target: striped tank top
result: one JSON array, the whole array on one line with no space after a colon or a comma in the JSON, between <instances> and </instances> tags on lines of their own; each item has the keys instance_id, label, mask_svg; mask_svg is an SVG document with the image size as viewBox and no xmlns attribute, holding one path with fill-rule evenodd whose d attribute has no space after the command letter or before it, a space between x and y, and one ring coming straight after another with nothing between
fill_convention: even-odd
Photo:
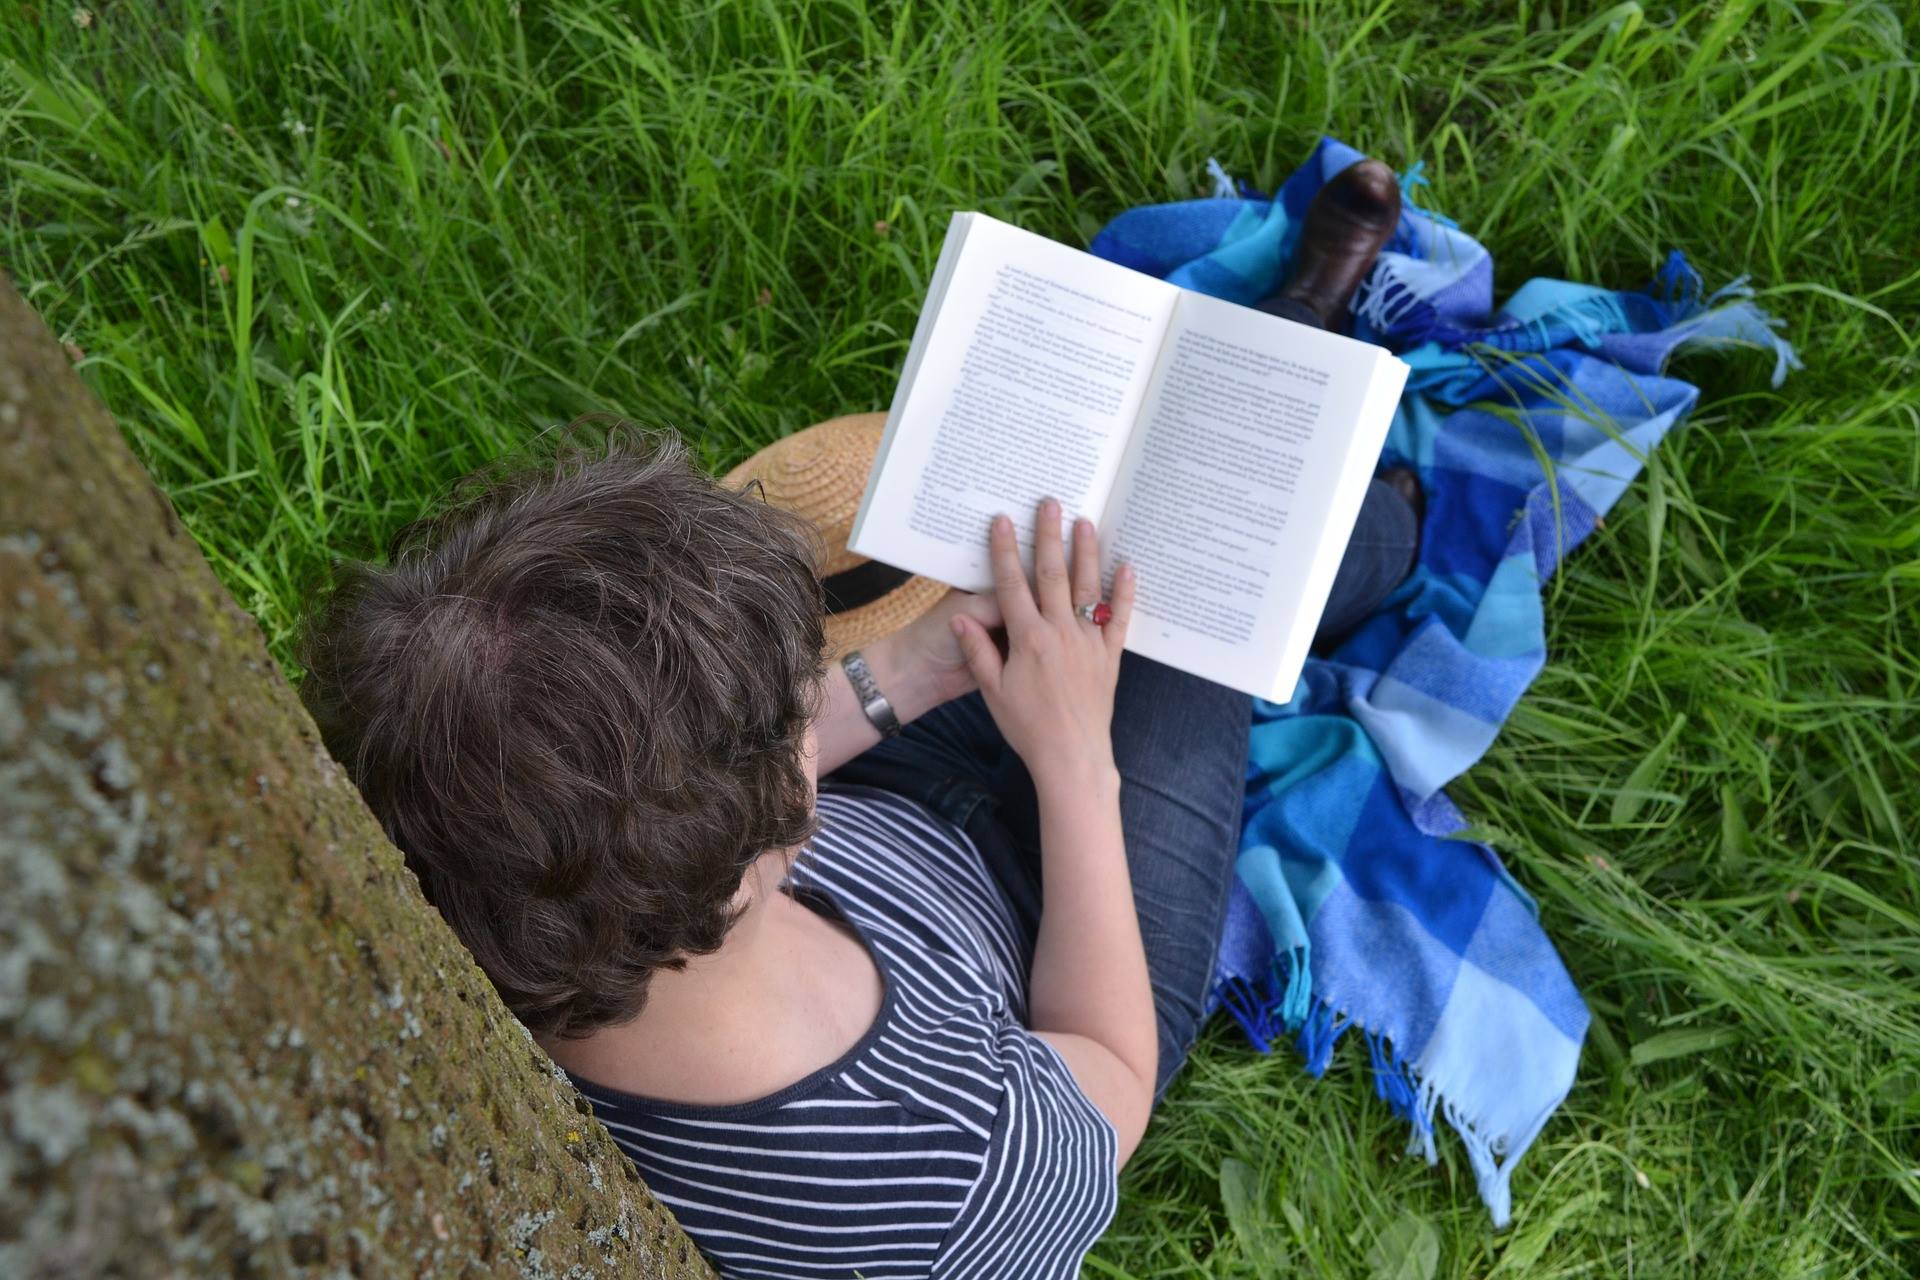
<instances>
[{"instance_id":1,"label":"striped tank top","mask_svg":"<svg viewBox=\"0 0 1920 1280\"><path fill-rule=\"evenodd\" d=\"M1115 1132L1077 1086L1060 1056L1025 1028L1027 947L1017 936L1010 912L972 843L960 830L914 802L876 789L827 787L818 797L819 833L793 868L789 884L799 899L850 924L868 946L886 984L881 1011L864 1037L838 1060L769 1097L739 1106L692 1106L640 1099L573 1077L612 1135L724 1277L883 1278L936 1277L946 1280L1071 1277L1112 1216L1117 1198Z\"/></svg>"}]
</instances>

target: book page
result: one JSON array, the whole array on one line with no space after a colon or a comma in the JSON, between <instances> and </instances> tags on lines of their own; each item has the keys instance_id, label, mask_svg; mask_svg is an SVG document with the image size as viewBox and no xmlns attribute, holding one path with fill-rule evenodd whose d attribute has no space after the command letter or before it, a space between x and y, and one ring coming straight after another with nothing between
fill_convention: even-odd
<instances>
[{"instance_id":1,"label":"book page","mask_svg":"<svg viewBox=\"0 0 1920 1280\"><path fill-rule=\"evenodd\" d=\"M960 214L948 234L963 237L955 257L943 250L944 293L929 298L850 543L856 552L971 591L991 588L986 535L994 514L1009 513L1021 535L1023 559L1031 565L1032 512L1044 496L1059 498L1067 523L1080 513L1101 520L1179 290L1151 278L979 214Z\"/></svg>"},{"instance_id":2,"label":"book page","mask_svg":"<svg viewBox=\"0 0 1920 1280\"><path fill-rule=\"evenodd\" d=\"M1128 648L1171 665L1268 698L1290 698L1388 427L1407 368L1384 350L1190 292L1181 301L1109 509L1104 571L1124 560L1137 570L1138 598Z\"/></svg>"}]
</instances>

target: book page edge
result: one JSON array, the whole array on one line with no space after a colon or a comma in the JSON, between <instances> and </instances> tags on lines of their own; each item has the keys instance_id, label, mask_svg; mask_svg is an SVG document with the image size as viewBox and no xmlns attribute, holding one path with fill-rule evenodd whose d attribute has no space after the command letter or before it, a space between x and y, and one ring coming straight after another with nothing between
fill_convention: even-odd
<instances>
[{"instance_id":1,"label":"book page edge","mask_svg":"<svg viewBox=\"0 0 1920 1280\"><path fill-rule=\"evenodd\" d=\"M879 559L861 545L865 525L891 445L903 419L921 363L929 347L940 307L972 226L981 215L971 211L956 211L951 217L902 370L848 540L849 551Z\"/></svg>"},{"instance_id":2,"label":"book page edge","mask_svg":"<svg viewBox=\"0 0 1920 1280\"><path fill-rule=\"evenodd\" d=\"M1385 348L1361 343L1375 354L1359 418L1363 424L1376 412L1383 412L1384 422L1369 450L1361 451L1365 431L1356 431L1341 462L1341 482L1348 489L1338 496L1347 515L1347 534L1340 547L1344 557L1374 466L1391 430L1399 399L1408 375L1408 366ZM1296 626L1283 649L1266 700L1284 704L1294 696L1315 632ZM1333 524L1331 518L1323 528L1304 596L1318 598L1313 616L1316 629L1339 566L1339 559L1325 556L1325 529Z\"/></svg>"}]
</instances>

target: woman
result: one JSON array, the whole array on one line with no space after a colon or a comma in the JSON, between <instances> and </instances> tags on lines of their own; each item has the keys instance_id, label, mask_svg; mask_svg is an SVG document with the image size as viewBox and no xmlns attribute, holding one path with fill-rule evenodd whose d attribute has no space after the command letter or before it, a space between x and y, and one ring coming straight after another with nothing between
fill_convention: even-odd
<instances>
[{"instance_id":1,"label":"woman","mask_svg":"<svg viewBox=\"0 0 1920 1280\"><path fill-rule=\"evenodd\" d=\"M1250 702L1225 688L1122 653L1135 587L1124 566L1100 612L1097 532L1082 520L1065 539L1057 503L1033 512L1034 580L1022 572L1011 518L992 524L993 598L954 594L906 629L823 671L821 597L809 531L776 509L701 476L670 439L566 453L549 467L498 480L400 538L389 566L350 574L310 631L306 693L327 737L440 909L514 1011L580 1087L660 1196L725 1275L1070 1277L1114 1211L1115 1178L1198 1030L1236 856ZM1363 614L1408 568L1414 519L1390 493L1369 503L1328 616ZM1352 262L1288 296L1322 322L1344 301L1385 234L1374 226L1369 250L1348 230ZM876 712L875 685L904 731Z\"/></svg>"}]
</instances>

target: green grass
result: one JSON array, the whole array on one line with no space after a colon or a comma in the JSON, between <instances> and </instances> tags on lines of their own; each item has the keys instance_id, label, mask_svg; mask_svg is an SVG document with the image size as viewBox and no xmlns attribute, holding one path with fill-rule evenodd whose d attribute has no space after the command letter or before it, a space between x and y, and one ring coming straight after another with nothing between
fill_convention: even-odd
<instances>
[{"instance_id":1,"label":"green grass","mask_svg":"<svg viewBox=\"0 0 1920 1280\"><path fill-rule=\"evenodd\" d=\"M1549 591L1551 663L1487 759L1453 790L1530 889L1596 1016L1577 1087L1517 1176L1513 1229L1492 1233L1452 1140L1437 1171L1400 1155L1405 1134L1372 1094L1354 1044L1319 1085L1215 1028L1126 1174L1122 1213L1088 1269L1091 1276L1421 1276L1424 1241L1446 1276L1898 1276L1920 1268L1920 722L1912 712L1920 679L1920 90L1910 6L1763 2L1658 7L1335 0L1282 5L957 3L456 3L352 2L101 4L83 29L68 4L12 6L0 21L0 260L65 339L228 583L283 654L305 590L331 554L365 553L463 472L592 407L682 428L715 467L815 418L886 404L948 211L979 208L1074 242L1126 206L1197 194L1207 156L1269 184L1325 129L1400 166L1425 159L1436 205L1494 247L1504 290L1537 273L1636 285L1678 244L1714 283L1749 273L1809 362L1779 391L1751 353L1687 358L1678 371L1707 390L1701 409Z\"/></svg>"}]
</instances>

